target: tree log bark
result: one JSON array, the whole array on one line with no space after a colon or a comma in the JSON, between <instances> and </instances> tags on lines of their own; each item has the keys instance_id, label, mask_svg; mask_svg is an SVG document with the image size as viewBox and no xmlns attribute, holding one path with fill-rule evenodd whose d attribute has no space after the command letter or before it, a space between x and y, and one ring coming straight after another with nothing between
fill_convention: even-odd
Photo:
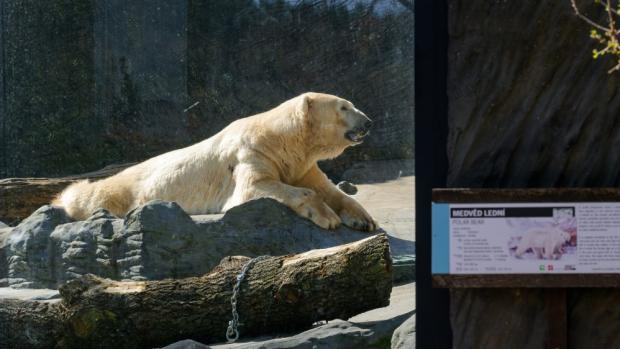
<instances>
[{"instance_id":1,"label":"tree log bark","mask_svg":"<svg viewBox=\"0 0 620 349\"><path fill-rule=\"evenodd\" d=\"M0 300L0 347L23 348L147 348L164 346L176 341L189 338L205 343L225 340L225 332L231 316L231 294L238 274L248 257L227 257L215 268L205 276L173 280L126 282L104 279L89 275L69 282L60 288L62 300L56 303L31 302L12 300ZM371 309L388 305L391 291L392 270L388 241L384 233L349 244L293 255L269 258L257 261L248 271L241 285L237 306L241 324L239 328L242 337L307 329L318 320L345 319Z\"/></svg>"},{"instance_id":2,"label":"tree log bark","mask_svg":"<svg viewBox=\"0 0 620 349\"><path fill-rule=\"evenodd\" d=\"M54 197L66 187L77 180L88 179L99 179L111 176L136 163L128 163L126 164L110 165L100 170L83 174L59 178L9 178L0 180L0 221L4 222L10 225L15 225L20 221L28 216L37 209L42 206L50 203Z\"/></svg>"}]
</instances>

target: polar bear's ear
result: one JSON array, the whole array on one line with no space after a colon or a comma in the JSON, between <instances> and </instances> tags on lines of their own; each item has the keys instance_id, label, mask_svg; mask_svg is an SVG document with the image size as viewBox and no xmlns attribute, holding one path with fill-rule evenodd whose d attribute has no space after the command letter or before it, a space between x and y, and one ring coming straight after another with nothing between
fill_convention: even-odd
<instances>
[{"instance_id":1,"label":"polar bear's ear","mask_svg":"<svg viewBox=\"0 0 620 349\"><path fill-rule=\"evenodd\" d=\"M312 102L311 98L306 94L304 94L300 96L300 97L296 107L296 112L299 116L304 117L306 117L311 106Z\"/></svg>"}]
</instances>

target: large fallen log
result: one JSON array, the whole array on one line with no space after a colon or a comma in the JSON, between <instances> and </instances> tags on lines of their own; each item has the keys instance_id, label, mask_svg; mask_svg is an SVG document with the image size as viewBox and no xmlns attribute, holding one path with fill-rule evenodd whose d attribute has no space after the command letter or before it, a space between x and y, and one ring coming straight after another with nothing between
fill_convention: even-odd
<instances>
[{"instance_id":1,"label":"large fallen log","mask_svg":"<svg viewBox=\"0 0 620 349\"><path fill-rule=\"evenodd\" d=\"M0 221L13 226L23 219L27 217L38 208L49 203L59 193L66 187L77 180L88 179L102 179L113 175L136 163L129 163L125 164L110 165L100 170L83 174L58 178L9 178L0 180Z\"/></svg>"},{"instance_id":2,"label":"large fallen log","mask_svg":"<svg viewBox=\"0 0 620 349\"><path fill-rule=\"evenodd\" d=\"M231 294L239 272L249 258L241 257L227 258L209 273L201 277L155 281L114 281L89 275L69 282L60 288L62 300L56 303L48 303L32 301L0 300L0 347L21 348L146 348L159 347L183 339L189 338L205 343L224 340L231 313ZM385 233L348 244L294 255L268 258L256 261L248 271L239 290L237 308L240 319L241 336L280 333L309 328L317 320L346 319L356 314L388 304L391 291L392 270L388 241Z\"/></svg>"}]
</instances>

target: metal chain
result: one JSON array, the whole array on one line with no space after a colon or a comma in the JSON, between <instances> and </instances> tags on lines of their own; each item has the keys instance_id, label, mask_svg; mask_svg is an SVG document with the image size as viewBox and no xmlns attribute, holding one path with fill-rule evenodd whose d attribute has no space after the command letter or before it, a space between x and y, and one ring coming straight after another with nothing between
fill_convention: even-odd
<instances>
[{"instance_id":1,"label":"metal chain","mask_svg":"<svg viewBox=\"0 0 620 349\"><path fill-rule=\"evenodd\" d=\"M264 255L262 256L256 257L248 261L243 267L240 273L236 277L237 281L233 288L233 293L230 301L232 308L232 320L229 321L228 326L226 333L226 337L227 341L231 343L236 341L239 337L239 332L237 327L240 325L239 320L239 316L237 310L237 299L239 294L240 286L245 277L247 272L252 265L257 262L265 259L271 257Z\"/></svg>"}]
</instances>

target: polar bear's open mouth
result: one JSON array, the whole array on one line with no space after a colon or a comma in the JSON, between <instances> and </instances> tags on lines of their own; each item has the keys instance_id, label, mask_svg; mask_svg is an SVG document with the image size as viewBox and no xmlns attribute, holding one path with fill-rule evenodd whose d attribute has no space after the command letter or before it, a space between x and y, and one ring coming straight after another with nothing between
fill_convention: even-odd
<instances>
[{"instance_id":1,"label":"polar bear's open mouth","mask_svg":"<svg viewBox=\"0 0 620 349\"><path fill-rule=\"evenodd\" d=\"M369 131L365 129L353 129L355 130L346 131L345 136L350 141L358 143L363 141L363 138L369 134Z\"/></svg>"}]
</instances>

